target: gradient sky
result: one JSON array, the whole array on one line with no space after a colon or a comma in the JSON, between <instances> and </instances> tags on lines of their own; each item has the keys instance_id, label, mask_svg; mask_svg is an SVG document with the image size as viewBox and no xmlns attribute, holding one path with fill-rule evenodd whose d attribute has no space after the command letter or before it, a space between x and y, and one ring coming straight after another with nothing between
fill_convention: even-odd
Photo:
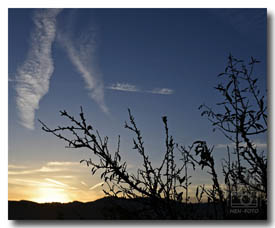
<instances>
[{"instance_id":1,"label":"gradient sky","mask_svg":"<svg viewBox=\"0 0 275 228\"><path fill-rule=\"evenodd\" d=\"M88 150L65 149L65 143L42 131L37 119L41 119L51 127L69 123L60 117L59 111L64 109L77 116L82 105L88 121L104 135L109 136L111 149L116 150L117 135L121 135L121 153L124 160L128 162L130 171L134 171L141 161L132 148L131 140L132 136L124 127L124 121L128 119L127 107L131 109L143 134L147 151L154 164L159 164L164 153L164 131L161 119L163 115L168 116L169 128L177 143L189 145L196 140L205 140L211 145L216 145L215 158L220 171L220 162L226 153L225 146L229 142L218 132L213 133L211 125L206 118L201 117L198 106L203 103L213 106L219 99L218 93L212 88L219 82L217 75L224 70L229 53L248 62L251 55L263 62L257 65L256 74L259 78L259 85L262 91L266 91L266 9L101 9L67 9L63 10L9 9L9 161L9 200L29 199L41 202L50 201L60 201L65 202L75 200L90 201L102 196L99 186L102 180L97 176L91 176L88 168L78 162L82 159L92 157ZM201 173L195 172L193 183L209 183L210 179ZM266 149L266 137L256 138L257 146Z\"/></svg>"}]
</instances>

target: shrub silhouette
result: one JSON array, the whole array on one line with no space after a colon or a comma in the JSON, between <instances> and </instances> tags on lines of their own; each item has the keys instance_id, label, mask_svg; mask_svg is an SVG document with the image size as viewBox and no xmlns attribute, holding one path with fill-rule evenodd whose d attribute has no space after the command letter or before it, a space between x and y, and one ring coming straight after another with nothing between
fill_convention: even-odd
<instances>
[{"instance_id":1,"label":"shrub silhouette","mask_svg":"<svg viewBox=\"0 0 275 228\"><path fill-rule=\"evenodd\" d=\"M120 152L120 137L118 137L118 142L117 151L110 153L108 146L108 137L102 138L97 130L94 130L92 126L87 123L81 106L80 119L79 121L65 111L60 111L61 115L69 119L73 124L72 126L50 129L41 121L43 131L49 132L68 143L68 148L88 148L100 159L97 163L90 158L79 162L84 162L91 167L92 175L101 170L101 178L108 187L108 191L103 190L107 196L121 196L131 198L148 197L150 202L158 216L168 216L173 219L177 213L174 211L176 207L174 202L182 202L183 198L183 191L179 191L180 188L186 189L189 186L183 185L186 175L182 175L182 170L186 167L187 163L183 163L179 168L176 164L174 154L175 145L173 137L169 135L167 120L166 116L162 117L165 129L166 136L165 141L166 150L162 161L159 167L153 167L148 155L145 153L144 142L141 133L137 126L134 118L129 108L129 123L125 122L125 128L133 132L135 136L133 139L134 149L140 154L143 159L142 168L139 168L136 175L128 172L126 162L122 162ZM74 138L68 138L59 132L70 132Z\"/></svg>"},{"instance_id":2,"label":"shrub silhouette","mask_svg":"<svg viewBox=\"0 0 275 228\"><path fill-rule=\"evenodd\" d=\"M267 132L267 108L265 100L265 96L261 94L257 84L258 79L253 76L255 65L261 62L252 57L248 66L244 64L244 61L236 59L230 54L228 58L228 63L224 72L220 73L218 76L223 78L223 85L221 82L215 89L219 91L223 98L221 102L217 104L220 108L216 111L204 104L199 107L203 109L202 116L207 116L214 128L220 130L224 135L228 139L234 144L233 153L229 153L231 148L227 147L228 153L228 158L225 162L223 168L225 179L225 183L231 193L233 186L237 192L239 184L243 185L254 190L262 193L265 198L267 197L267 158L263 151L259 151L256 144L253 142L256 135L258 136ZM232 160L231 155L236 155L236 159Z\"/></svg>"},{"instance_id":3,"label":"shrub silhouette","mask_svg":"<svg viewBox=\"0 0 275 228\"><path fill-rule=\"evenodd\" d=\"M228 188L222 188L216 170L213 153L214 147L209 147L205 141L201 140L194 141L191 146L185 147L174 142L174 138L169 133L167 116L163 116L162 121L164 125L165 137L165 150L162 161L157 168L153 166L144 147L144 140L130 109L128 109L129 122L125 122L125 128L134 133L133 148L142 158L142 164L138 169L136 174L130 173L127 168L127 163L122 160L120 153L120 136L118 136L117 151L109 152L108 137L102 137L97 130L87 123L82 107L78 120L64 110L59 113L71 122L71 126L59 127L52 129L39 120L42 125L42 130L48 132L65 141L69 148L86 148L92 151L95 157L99 158L98 162L94 159L85 159L80 161L91 167L92 174L101 171L101 178L108 189L102 189L107 196L132 198L136 199L145 198L147 203L146 208L154 214L155 218L176 219L186 219L199 218L193 215L201 213L200 205L205 194L208 200L208 204L213 206L215 213L215 218L229 218L226 203L231 197L232 192L244 188L262 193L265 200L267 196L267 159L264 153L260 154L251 137L267 132L267 119L265 97L261 96L257 84L257 79L252 76L254 67L259 61L252 58L248 68L242 61L229 54L228 63L224 72L217 76L223 77L224 82L215 87L221 94L223 98L222 102L217 104L219 108L218 113L204 103L198 108L203 110L201 114L208 117L215 129L220 130L227 139L234 143L234 151L227 146L228 158L224 160L223 167L224 183ZM203 185L197 186L195 195L198 202L197 207L190 202L189 189L191 176L187 175L189 166L195 170L198 167L210 174L212 181L212 188L207 188ZM179 152L182 158L177 162L175 158L175 152ZM232 155L236 155L236 159L232 159ZM247 175L253 176L247 180ZM67 136L69 131L71 137Z\"/></svg>"}]
</instances>

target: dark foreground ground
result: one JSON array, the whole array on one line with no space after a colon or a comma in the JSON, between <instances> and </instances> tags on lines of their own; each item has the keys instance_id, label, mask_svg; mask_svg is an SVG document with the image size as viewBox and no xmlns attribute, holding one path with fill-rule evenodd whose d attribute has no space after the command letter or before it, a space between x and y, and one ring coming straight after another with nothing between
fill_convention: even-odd
<instances>
[{"instance_id":1,"label":"dark foreground ground","mask_svg":"<svg viewBox=\"0 0 275 228\"><path fill-rule=\"evenodd\" d=\"M157 215L151 208L147 199L130 199L107 197L109 198L103 198L93 202L83 203L79 202L65 203L47 203L41 204L29 201L9 201L8 204L9 220L60 220L64 219L83 220L108 220L112 219L127 220L141 220L164 219L189 219L198 220L205 219L203 220L224 219L243 219L247 220L258 219L266 219L266 211L258 210L247 211L231 210L229 214L225 217L221 215L222 208L217 206L215 207L210 204L190 204L187 209L185 205L177 205L177 216L171 218L161 215Z\"/></svg>"}]
</instances>

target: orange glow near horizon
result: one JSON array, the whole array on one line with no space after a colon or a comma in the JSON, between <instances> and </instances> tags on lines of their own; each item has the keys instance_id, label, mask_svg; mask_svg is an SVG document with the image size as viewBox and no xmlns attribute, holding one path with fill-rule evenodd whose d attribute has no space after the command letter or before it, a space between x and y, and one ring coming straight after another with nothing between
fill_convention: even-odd
<instances>
[{"instance_id":1,"label":"orange glow near horizon","mask_svg":"<svg viewBox=\"0 0 275 228\"><path fill-rule=\"evenodd\" d=\"M50 162L45 162L35 166L31 165L9 164L8 195L8 200L17 201L23 200L32 201L39 203L46 203L55 202L66 203L74 201L89 202L104 197L104 194L99 185L101 182L100 178L94 176L91 178L86 166L80 166L79 162L61 161L52 161Z\"/></svg>"},{"instance_id":2,"label":"orange glow near horizon","mask_svg":"<svg viewBox=\"0 0 275 228\"><path fill-rule=\"evenodd\" d=\"M66 161L62 162L55 162L42 163L39 167L24 166L9 164L8 196L8 200L15 201L25 200L40 203L50 203L54 202L65 203L76 201L85 202L91 202L106 196L102 190L102 185L103 183L99 176L93 176L91 177L89 172L87 172L87 167L79 167L79 163ZM197 185L190 185L189 190L190 202L196 202L195 195Z\"/></svg>"},{"instance_id":3,"label":"orange glow near horizon","mask_svg":"<svg viewBox=\"0 0 275 228\"><path fill-rule=\"evenodd\" d=\"M9 185L9 195L8 200L15 201L25 200L40 203L50 203L54 202L63 203L67 203L75 201L86 202L90 202L98 199L104 197L104 195L100 188L93 191L89 190L74 189L60 188L42 185L32 186L26 186L14 187Z\"/></svg>"},{"instance_id":4,"label":"orange glow near horizon","mask_svg":"<svg viewBox=\"0 0 275 228\"><path fill-rule=\"evenodd\" d=\"M39 188L37 193L38 197L35 197L30 200L39 203L48 203L55 202L66 203L72 201L64 189L48 188Z\"/></svg>"}]
</instances>

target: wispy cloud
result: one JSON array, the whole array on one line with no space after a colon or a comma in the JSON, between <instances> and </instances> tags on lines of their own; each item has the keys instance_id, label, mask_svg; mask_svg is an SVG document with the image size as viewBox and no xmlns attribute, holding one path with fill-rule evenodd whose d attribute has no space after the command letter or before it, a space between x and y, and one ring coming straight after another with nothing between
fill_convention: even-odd
<instances>
[{"instance_id":1,"label":"wispy cloud","mask_svg":"<svg viewBox=\"0 0 275 228\"><path fill-rule=\"evenodd\" d=\"M146 92L148 92L154 94L169 95L174 93L174 90L167 88L156 88L154 89Z\"/></svg>"},{"instance_id":2,"label":"wispy cloud","mask_svg":"<svg viewBox=\"0 0 275 228\"><path fill-rule=\"evenodd\" d=\"M9 183L10 184L17 185L42 187L52 188L67 189L75 190L79 188L74 187L56 180L49 178L47 178L43 179L47 182L41 181L40 181L29 179L23 179L13 178L9 178L8 184Z\"/></svg>"},{"instance_id":3,"label":"wispy cloud","mask_svg":"<svg viewBox=\"0 0 275 228\"><path fill-rule=\"evenodd\" d=\"M88 185L83 181L80 182L80 183L85 186L88 187Z\"/></svg>"},{"instance_id":4,"label":"wispy cloud","mask_svg":"<svg viewBox=\"0 0 275 228\"><path fill-rule=\"evenodd\" d=\"M53 162L49 162L48 161L47 166L66 166L79 165L79 162L70 162L66 161L62 162L56 161L51 161Z\"/></svg>"},{"instance_id":5,"label":"wispy cloud","mask_svg":"<svg viewBox=\"0 0 275 228\"><path fill-rule=\"evenodd\" d=\"M56 168L44 166L42 168L38 169L37 168L37 172L57 172L63 170L60 168Z\"/></svg>"},{"instance_id":6,"label":"wispy cloud","mask_svg":"<svg viewBox=\"0 0 275 228\"><path fill-rule=\"evenodd\" d=\"M57 176L53 176L56 178L68 179L72 179L76 176L66 175L59 175Z\"/></svg>"},{"instance_id":7,"label":"wispy cloud","mask_svg":"<svg viewBox=\"0 0 275 228\"><path fill-rule=\"evenodd\" d=\"M121 91L134 92L140 92L140 90L134 85L133 85L126 83L118 83L114 84L110 85L112 86L105 87L108 89Z\"/></svg>"},{"instance_id":8,"label":"wispy cloud","mask_svg":"<svg viewBox=\"0 0 275 228\"><path fill-rule=\"evenodd\" d=\"M98 187L104 184L104 182L101 182L95 185L90 188L89 189L89 190L93 190Z\"/></svg>"},{"instance_id":9,"label":"wispy cloud","mask_svg":"<svg viewBox=\"0 0 275 228\"><path fill-rule=\"evenodd\" d=\"M90 96L99 106L104 113L109 113L107 106L105 105L104 96L104 86L102 78L100 72L96 69L95 58L95 51L97 46L96 37L96 31L92 29L87 29L79 36L77 40L75 39L73 40L70 31L65 31L59 30L58 39L60 43L65 49L72 63L76 68L81 75L84 80Z\"/></svg>"},{"instance_id":10,"label":"wispy cloud","mask_svg":"<svg viewBox=\"0 0 275 228\"><path fill-rule=\"evenodd\" d=\"M64 169L57 168L53 168L45 166L42 167L38 169L24 170L13 171L11 170L8 171L9 176L10 175L24 175L26 174L41 173L58 172L63 170Z\"/></svg>"},{"instance_id":11,"label":"wispy cloud","mask_svg":"<svg viewBox=\"0 0 275 228\"><path fill-rule=\"evenodd\" d=\"M29 179L23 179L13 178L9 178L8 183L11 184L16 185L29 186L38 187L36 186L43 187L49 187L53 188L57 187L61 188L59 187L64 187L66 186L62 186L55 183L51 183L40 181Z\"/></svg>"},{"instance_id":12,"label":"wispy cloud","mask_svg":"<svg viewBox=\"0 0 275 228\"><path fill-rule=\"evenodd\" d=\"M45 180L49 182L54 184L55 186L56 187L65 189L69 189L74 190L78 189L78 188L71 186L68 185L59 181L49 178L45 178Z\"/></svg>"},{"instance_id":13,"label":"wispy cloud","mask_svg":"<svg viewBox=\"0 0 275 228\"><path fill-rule=\"evenodd\" d=\"M28 167L24 166L15 165L13 164L9 164L9 169L8 174L11 175L22 175L38 173L53 173L60 172L68 170L72 170L71 169L79 166L79 164L78 162L60 161L51 161L53 162L48 162L44 165L39 168L35 169L28 169Z\"/></svg>"},{"instance_id":14,"label":"wispy cloud","mask_svg":"<svg viewBox=\"0 0 275 228\"><path fill-rule=\"evenodd\" d=\"M254 148L262 149L266 149L267 148L267 144L265 143L256 142L252 145L254 145ZM223 148L221 149L227 148L227 146L230 148L234 148L235 146L235 144L233 143L229 143L231 144L218 144L214 147L217 148ZM240 146L244 146L246 145L245 143L241 143Z\"/></svg>"},{"instance_id":15,"label":"wispy cloud","mask_svg":"<svg viewBox=\"0 0 275 228\"><path fill-rule=\"evenodd\" d=\"M32 180L25 179L21 179L15 178L17 179L13 178L9 178L8 183L10 184L14 184L19 185L17 184L22 184L27 185L25 184L29 185L33 185L35 186L43 184L41 183L43 182Z\"/></svg>"},{"instance_id":16,"label":"wispy cloud","mask_svg":"<svg viewBox=\"0 0 275 228\"><path fill-rule=\"evenodd\" d=\"M56 31L56 16L60 13L61 9L40 9L42 10L37 10L33 18L35 27L31 37L31 45L26 59L22 66L17 70L16 83L16 90L17 94L16 101L17 107L19 111L20 123L25 127L29 129L34 129L35 110L39 109L39 103L42 97L48 92L50 79L54 70L54 66L52 56L51 54L52 44L55 39Z\"/></svg>"},{"instance_id":17,"label":"wispy cloud","mask_svg":"<svg viewBox=\"0 0 275 228\"><path fill-rule=\"evenodd\" d=\"M59 186L66 187L67 187L67 185L63 183L56 180L51 179L49 178L45 178L46 181L53 183Z\"/></svg>"},{"instance_id":18,"label":"wispy cloud","mask_svg":"<svg viewBox=\"0 0 275 228\"><path fill-rule=\"evenodd\" d=\"M148 93L157 94L166 95L170 95L174 93L174 90L167 88L156 88L149 90L144 90L140 89L135 85L127 83L120 83L118 82L116 83L106 87L106 89L121 91L130 92L137 92Z\"/></svg>"}]
</instances>

